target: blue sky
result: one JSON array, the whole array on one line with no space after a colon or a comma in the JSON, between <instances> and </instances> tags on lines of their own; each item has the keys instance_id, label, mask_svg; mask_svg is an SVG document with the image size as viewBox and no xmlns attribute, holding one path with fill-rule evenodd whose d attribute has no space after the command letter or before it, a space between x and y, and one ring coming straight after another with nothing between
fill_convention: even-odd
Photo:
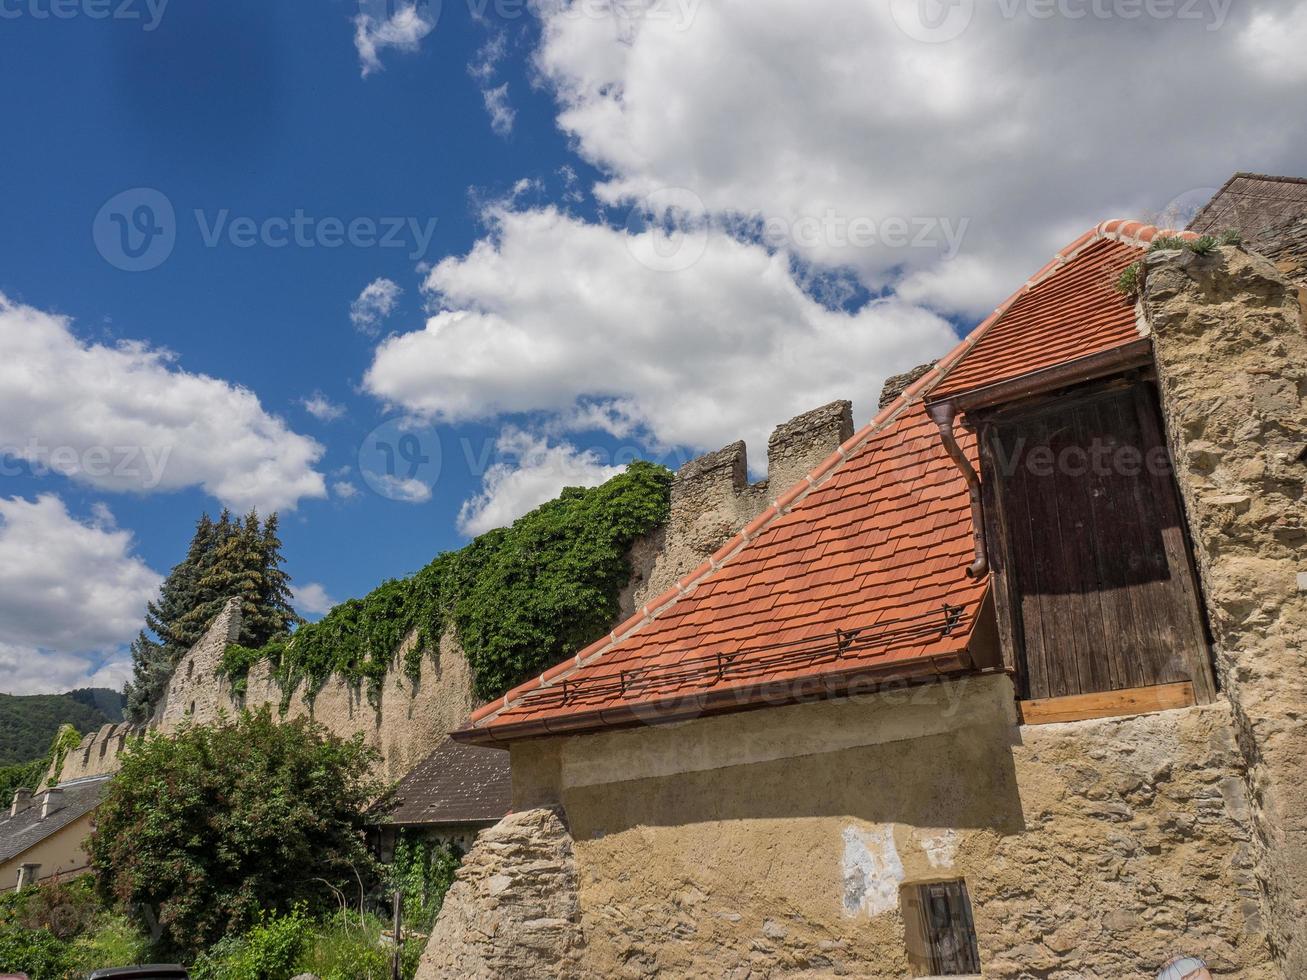
<instances>
[{"instance_id":1,"label":"blue sky","mask_svg":"<svg viewBox=\"0 0 1307 980\"><path fill-rule=\"evenodd\" d=\"M280 509L289 568L309 614L418 566L574 483L597 483L635 455L677 462L747 436L755 477L765 474L765 437L774 425L834 397L850 397L864 422L884 376L937 356L1063 244L1103 218L1182 215L1236 169L1307 174L1307 140L1301 131L1307 4L1209 4L1144 18L1063 0L1052 18L1010 2L1002 14L961 2L945 22L914 21L915 0L886 6L646 0L359 2L71 0L0 0L0 160L0 448L0 690L47 690L123 678L123 650L160 575L180 558L198 513L255 505ZM1186 65L1208 65L1202 99Z\"/></svg>"}]
</instances>

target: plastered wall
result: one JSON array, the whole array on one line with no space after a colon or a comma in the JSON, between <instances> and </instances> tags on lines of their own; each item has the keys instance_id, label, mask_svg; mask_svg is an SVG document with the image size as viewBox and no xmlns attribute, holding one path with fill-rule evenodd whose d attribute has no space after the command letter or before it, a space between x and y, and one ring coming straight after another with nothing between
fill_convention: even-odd
<instances>
[{"instance_id":1,"label":"plastered wall","mask_svg":"<svg viewBox=\"0 0 1307 980\"><path fill-rule=\"evenodd\" d=\"M770 709L655 728L514 745L515 805L560 804L572 835L583 945L575 975L594 977L689 976L910 976L899 889L909 883L964 877L972 898L985 977L1153 977L1168 957L1181 953L1204 956L1220 977L1274 978L1252 867L1248 808L1229 708L1224 703L1143 717L1018 728L1007 677L993 676L892 695Z\"/></svg>"}]
</instances>

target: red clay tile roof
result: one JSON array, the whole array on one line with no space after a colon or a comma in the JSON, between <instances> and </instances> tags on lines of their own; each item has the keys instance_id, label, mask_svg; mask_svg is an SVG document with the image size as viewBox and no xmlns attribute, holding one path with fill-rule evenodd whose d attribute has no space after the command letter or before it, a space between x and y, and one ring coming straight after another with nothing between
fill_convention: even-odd
<instances>
[{"instance_id":1,"label":"red clay tile roof","mask_svg":"<svg viewBox=\"0 0 1307 980\"><path fill-rule=\"evenodd\" d=\"M477 711L454 738L487 744L540 735L671 720L853 690L878 678L964 671L973 665L967 648L988 582L966 578L974 534L966 484L941 447L938 431L920 408L925 394L984 385L1138 340L1133 308L1111 289L1117 273L1158 235L1176 235L1134 222L1108 221L1071 244L929 371L706 562L605 637ZM974 462L974 437L959 431L959 442Z\"/></svg>"},{"instance_id":2,"label":"red clay tile roof","mask_svg":"<svg viewBox=\"0 0 1307 980\"><path fill-rule=\"evenodd\" d=\"M1134 304L1113 288L1122 271L1139 258L1139 249L1161 235L1197 239L1196 233L1173 231L1162 232L1137 222L1105 222L1060 253L997 311L999 315L966 356L931 393L931 400L977 389L1090 356L1140 340Z\"/></svg>"}]
</instances>

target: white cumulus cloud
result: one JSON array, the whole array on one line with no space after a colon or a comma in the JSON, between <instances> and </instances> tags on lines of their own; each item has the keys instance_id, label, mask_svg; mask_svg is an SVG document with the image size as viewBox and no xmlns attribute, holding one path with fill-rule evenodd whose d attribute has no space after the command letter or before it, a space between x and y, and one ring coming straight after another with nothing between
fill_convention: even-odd
<instances>
[{"instance_id":1,"label":"white cumulus cloud","mask_svg":"<svg viewBox=\"0 0 1307 980\"><path fill-rule=\"evenodd\" d=\"M570 486L593 487L622 472L625 467L607 465L599 453L593 450L581 450L568 443L551 444L544 438L514 427L507 427L496 441L497 461L488 468L483 478L481 492L462 504L458 519L459 529L466 535L473 536L498 527L506 526L532 509L556 497L563 488Z\"/></svg>"},{"instance_id":2,"label":"white cumulus cloud","mask_svg":"<svg viewBox=\"0 0 1307 980\"><path fill-rule=\"evenodd\" d=\"M464 256L447 258L430 271L426 286L443 308L421 330L389 337L379 345L363 382L367 391L414 414L449 422L520 412L545 412L578 428L602 426L620 437L641 432L657 445L713 449L743 436L760 449L774 425L835 398L852 397L862 418L872 413L882 378L939 355L956 343L950 324L932 313L891 300L875 300L854 314L830 309L814 301L795 280L786 257L715 231L677 241L650 230L637 235L585 222L550 208L494 213L495 232ZM662 271L668 262L679 267L681 255L694 260L678 271Z\"/></svg>"},{"instance_id":3,"label":"white cumulus cloud","mask_svg":"<svg viewBox=\"0 0 1307 980\"><path fill-rule=\"evenodd\" d=\"M351 321L356 328L369 335L375 335L379 329L382 321L393 311L403 290L398 284L391 280L381 277L368 284L351 304L350 313Z\"/></svg>"},{"instance_id":4,"label":"white cumulus cloud","mask_svg":"<svg viewBox=\"0 0 1307 980\"><path fill-rule=\"evenodd\" d=\"M309 413L320 421L329 422L338 420L346 414L346 410L342 405L333 402L321 392L315 392L310 396L301 400L301 404Z\"/></svg>"},{"instance_id":5,"label":"white cumulus cloud","mask_svg":"<svg viewBox=\"0 0 1307 980\"><path fill-rule=\"evenodd\" d=\"M306 583L294 588L294 605L299 613L313 615L323 615L338 603L329 596L324 586L318 583Z\"/></svg>"},{"instance_id":6,"label":"white cumulus cloud","mask_svg":"<svg viewBox=\"0 0 1307 980\"><path fill-rule=\"evenodd\" d=\"M0 690L9 693L57 692L88 685L119 687L131 672L125 648L143 625L145 606L156 594L162 578L134 553L131 532L116 529L107 510L99 506L91 520L77 520L55 494L44 494L31 501L22 497L0 498Z\"/></svg>"},{"instance_id":7,"label":"white cumulus cloud","mask_svg":"<svg viewBox=\"0 0 1307 980\"><path fill-rule=\"evenodd\" d=\"M962 32L947 39L921 19L932 5L906 0L855 4L844 0L716 0L712 3L611 0L608 17L592 15L596 0L554 0L536 5L544 26L535 64L561 104L558 121L583 156L606 174L596 190L601 199L623 208L653 192L679 187L698 198L707 212L768 222L790 251L824 263L852 266L873 290L908 277L913 295L936 306L982 315L1071 239L1104 218L1146 216L1193 188L1218 185L1235 170L1298 173L1307 154L1307 129L1301 125L1307 4L1300 0L1156 4L1067 2L953 4ZM951 268L941 222L964 228L966 266ZM1201 87L1160 81L1191 69L1220 82Z\"/></svg>"},{"instance_id":8,"label":"white cumulus cloud","mask_svg":"<svg viewBox=\"0 0 1307 980\"><path fill-rule=\"evenodd\" d=\"M421 41L435 28L435 19L428 4L422 0L410 3L400 2L392 12L387 13L387 4L382 0L369 0L354 20L355 30L354 42L359 56L362 76L366 77L383 69L381 54L387 47L411 54L419 50Z\"/></svg>"},{"instance_id":9,"label":"white cumulus cloud","mask_svg":"<svg viewBox=\"0 0 1307 980\"><path fill-rule=\"evenodd\" d=\"M53 472L106 491L160 492L198 486L234 509L284 510L294 508L301 499L326 496L324 477L314 469L324 450L316 441L291 431L281 419L268 413L252 391L215 378L182 370L168 353L131 340L112 346L85 342L75 336L68 319L8 300L0 293L0 298L0 437L0 472L21 464L37 472Z\"/></svg>"}]
</instances>

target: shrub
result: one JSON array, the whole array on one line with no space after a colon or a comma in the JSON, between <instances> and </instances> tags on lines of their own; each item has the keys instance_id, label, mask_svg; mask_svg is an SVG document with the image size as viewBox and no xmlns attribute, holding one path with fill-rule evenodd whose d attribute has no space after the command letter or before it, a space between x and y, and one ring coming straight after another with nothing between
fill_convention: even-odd
<instances>
[{"instance_id":1,"label":"shrub","mask_svg":"<svg viewBox=\"0 0 1307 980\"><path fill-rule=\"evenodd\" d=\"M127 753L97 812L97 827L88 844L102 895L123 909L146 907L155 910L165 950L193 955L221 938L253 927L264 910L287 914L299 904L311 911L335 905L335 890L357 894L379 871L364 842L364 809L382 794L382 786L369 774L378 756L357 738L344 742L305 718L278 725L267 706L213 726L185 725L171 737L153 733Z\"/></svg>"},{"instance_id":2,"label":"shrub","mask_svg":"<svg viewBox=\"0 0 1307 980\"><path fill-rule=\"evenodd\" d=\"M71 966L69 945L46 929L16 927L0 932L0 971L11 973L26 973L31 980L62 980Z\"/></svg>"}]
</instances>

